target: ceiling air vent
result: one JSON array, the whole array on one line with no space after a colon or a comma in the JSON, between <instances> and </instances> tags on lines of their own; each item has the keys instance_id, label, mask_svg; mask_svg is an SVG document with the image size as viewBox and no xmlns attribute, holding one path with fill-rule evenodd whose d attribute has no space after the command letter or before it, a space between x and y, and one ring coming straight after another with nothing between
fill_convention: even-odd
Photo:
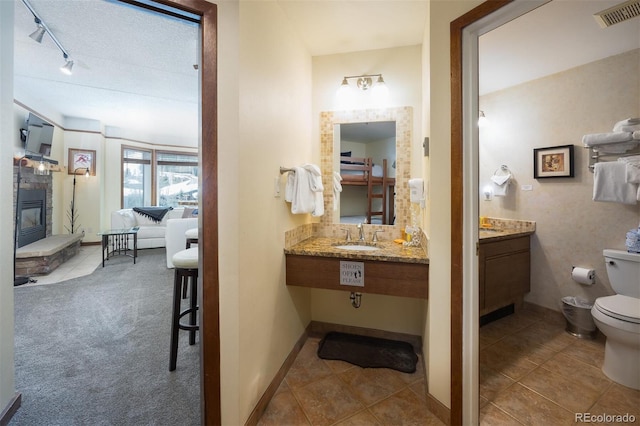
<instances>
[{"instance_id":1,"label":"ceiling air vent","mask_svg":"<svg viewBox=\"0 0 640 426\"><path fill-rule=\"evenodd\" d=\"M632 18L640 16L640 0L629 0L618 5L595 14L594 17L601 27L605 28Z\"/></svg>"}]
</instances>

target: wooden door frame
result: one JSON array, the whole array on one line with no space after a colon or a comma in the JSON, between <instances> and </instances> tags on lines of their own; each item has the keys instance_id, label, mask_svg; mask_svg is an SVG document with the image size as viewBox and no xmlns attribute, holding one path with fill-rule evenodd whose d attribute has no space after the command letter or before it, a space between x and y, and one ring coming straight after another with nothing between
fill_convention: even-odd
<instances>
[{"instance_id":1,"label":"wooden door frame","mask_svg":"<svg viewBox=\"0 0 640 426\"><path fill-rule=\"evenodd\" d=\"M480 20L508 4L514 0L488 0L450 23L451 109L451 303L451 390L450 425L463 425L463 303L463 262L464 258L463 243L464 216L463 133L463 30L468 26Z\"/></svg>"},{"instance_id":2,"label":"wooden door frame","mask_svg":"<svg viewBox=\"0 0 640 426\"><path fill-rule=\"evenodd\" d=\"M203 425L221 425L220 353L219 294L218 245L218 194L217 165L217 129L218 125L217 108L217 5L204 0L155 0L159 2L200 16L200 83L200 120L201 134L199 146L200 165L201 171L200 178L199 233L200 237L199 250L199 313L201 357L201 417Z\"/></svg>"}]
</instances>

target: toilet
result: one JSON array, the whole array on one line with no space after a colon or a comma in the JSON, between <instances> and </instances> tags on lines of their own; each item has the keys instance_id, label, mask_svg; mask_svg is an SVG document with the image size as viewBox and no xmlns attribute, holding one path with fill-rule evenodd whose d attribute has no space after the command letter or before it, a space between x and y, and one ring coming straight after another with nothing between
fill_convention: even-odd
<instances>
[{"instance_id":1,"label":"toilet","mask_svg":"<svg viewBox=\"0 0 640 426\"><path fill-rule=\"evenodd\" d=\"M634 389L640 389L640 254L621 250L605 249L603 252L605 259L607 273L615 295L597 298L591 310L594 321L599 330L606 336L605 357L602 369L605 375L615 382Z\"/></svg>"}]
</instances>

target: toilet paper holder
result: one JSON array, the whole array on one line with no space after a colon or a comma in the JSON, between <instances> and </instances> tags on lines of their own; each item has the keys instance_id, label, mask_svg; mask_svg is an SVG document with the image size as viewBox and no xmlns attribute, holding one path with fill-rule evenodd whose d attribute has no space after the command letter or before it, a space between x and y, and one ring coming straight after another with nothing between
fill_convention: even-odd
<instances>
[{"instance_id":1,"label":"toilet paper holder","mask_svg":"<svg viewBox=\"0 0 640 426\"><path fill-rule=\"evenodd\" d=\"M587 285L593 285L595 282L595 270L581 267L572 266L571 276L573 280L579 283Z\"/></svg>"}]
</instances>

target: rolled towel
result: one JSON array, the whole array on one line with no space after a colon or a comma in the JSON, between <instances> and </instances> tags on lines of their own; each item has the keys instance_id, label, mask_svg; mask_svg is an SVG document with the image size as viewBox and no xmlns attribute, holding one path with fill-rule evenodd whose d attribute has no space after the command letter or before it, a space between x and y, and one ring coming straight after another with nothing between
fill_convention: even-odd
<instances>
[{"instance_id":1,"label":"rolled towel","mask_svg":"<svg viewBox=\"0 0 640 426\"><path fill-rule=\"evenodd\" d=\"M613 161L597 163L594 166L594 178L593 201L614 202L635 205L638 200L638 185L625 182L626 172L626 164L622 162Z\"/></svg>"},{"instance_id":2,"label":"rolled towel","mask_svg":"<svg viewBox=\"0 0 640 426\"><path fill-rule=\"evenodd\" d=\"M637 130L633 132L632 137L635 140L640 140L640 130Z\"/></svg>"},{"instance_id":3,"label":"rolled towel","mask_svg":"<svg viewBox=\"0 0 640 426\"><path fill-rule=\"evenodd\" d=\"M614 125L613 132L632 132L636 130L640 130L640 118L629 118L618 122Z\"/></svg>"},{"instance_id":4,"label":"rolled towel","mask_svg":"<svg viewBox=\"0 0 640 426\"><path fill-rule=\"evenodd\" d=\"M583 145L589 147L602 145L607 144L627 142L633 140L631 132L614 132L610 133L604 133L590 134L584 135L582 141Z\"/></svg>"},{"instance_id":5,"label":"rolled towel","mask_svg":"<svg viewBox=\"0 0 640 426\"><path fill-rule=\"evenodd\" d=\"M338 205L339 195L341 191L342 193L342 187L341 182L342 178L340 174L339 173L334 171L333 174L333 210L336 211L338 210Z\"/></svg>"},{"instance_id":6,"label":"rolled towel","mask_svg":"<svg viewBox=\"0 0 640 426\"><path fill-rule=\"evenodd\" d=\"M628 142L617 143L604 145L600 145L593 147L599 152L605 154L623 154L638 147L640 144L640 140L633 140Z\"/></svg>"}]
</instances>

